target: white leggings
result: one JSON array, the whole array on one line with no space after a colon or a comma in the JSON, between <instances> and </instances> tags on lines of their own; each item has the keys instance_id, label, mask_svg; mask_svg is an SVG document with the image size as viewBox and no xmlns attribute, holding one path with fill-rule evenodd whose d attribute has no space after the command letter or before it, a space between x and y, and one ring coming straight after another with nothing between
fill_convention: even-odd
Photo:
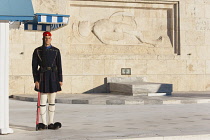
<instances>
[{"instance_id":1,"label":"white leggings","mask_svg":"<svg viewBox=\"0 0 210 140\"><path fill-rule=\"evenodd\" d=\"M46 105L48 99L48 115L49 119L48 120L48 124L54 123L53 122L54 118L55 106L55 102L56 92L52 93L41 93L40 102L40 114L42 119L42 123L46 125L47 125L46 114L46 110L47 112Z\"/></svg>"}]
</instances>

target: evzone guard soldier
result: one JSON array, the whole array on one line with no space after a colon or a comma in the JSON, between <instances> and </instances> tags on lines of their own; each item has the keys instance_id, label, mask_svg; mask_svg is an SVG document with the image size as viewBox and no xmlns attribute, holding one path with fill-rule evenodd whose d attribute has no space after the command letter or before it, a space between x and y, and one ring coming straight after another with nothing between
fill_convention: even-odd
<instances>
[{"instance_id":1,"label":"evzone guard soldier","mask_svg":"<svg viewBox=\"0 0 210 140\"><path fill-rule=\"evenodd\" d=\"M42 123L39 123L39 129L57 129L61 127L61 123L58 122L54 123L54 119L55 105L56 92L61 91L62 81L63 81L62 74L61 54L59 49L51 45L52 36L50 32L44 32L43 35L43 45L35 49L33 53L32 62L32 69L35 86L34 90L40 92L40 113L42 121ZM47 113L47 109L46 105L48 99L48 124L47 121L47 116L46 118Z\"/></svg>"}]
</instances>

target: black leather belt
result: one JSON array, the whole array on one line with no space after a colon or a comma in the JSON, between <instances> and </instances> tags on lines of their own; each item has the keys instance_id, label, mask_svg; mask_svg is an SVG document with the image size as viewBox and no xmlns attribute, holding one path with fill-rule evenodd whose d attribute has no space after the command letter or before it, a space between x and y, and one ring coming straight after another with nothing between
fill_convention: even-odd
<instances>
[{"instance_id":1,"label":"black leather belt","mask_svg":"<svg viewBox=\"0 0 210 140\"><path fill-rule=\"evenodd\" d=\"M40 72L53 71L53 72L57 71L57 67L41 67L40 70Z\"/></svg>"},{"instance_id":2,"label":"black leather belt","mask_svg":"<svg viewBox=\"0 0 210 140\"><path fill-rule=\"evenodd\" d=\"M52 70L52 67L46 67L47 70Z\"/></svg>"}]
</instances>

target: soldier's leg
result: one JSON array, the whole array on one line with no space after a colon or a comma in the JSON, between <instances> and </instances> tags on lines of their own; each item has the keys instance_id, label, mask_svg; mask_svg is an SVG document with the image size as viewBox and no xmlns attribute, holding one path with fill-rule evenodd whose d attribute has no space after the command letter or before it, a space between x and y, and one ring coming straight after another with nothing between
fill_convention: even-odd
<instances>
[{"instance_id":1,"label":"soldier's leg","mask_svg":"<svg viewBox=\"0 0 210 140\"><path fill-rule=\"evenodd\" d=\"M47 95L46 93L41 93L40 100L40 114L42 119L42 123L45 125L47 125L46 116L46 112L47 114L46 109Z\"/></svg>"},{"instance_id":2,"label":"soldier's leg","mask_svg":"<svg viewBox=\"0 0 210 140\"><path fill-rule=\"evenodd\" d=\"M48 113L49 119L48 120L48 124L53 124L54 122L54 118L55 108L55 104L56 92L52 93L48 93L48 102L49 104L48 109Z\"/></svg>"}]
</instances>

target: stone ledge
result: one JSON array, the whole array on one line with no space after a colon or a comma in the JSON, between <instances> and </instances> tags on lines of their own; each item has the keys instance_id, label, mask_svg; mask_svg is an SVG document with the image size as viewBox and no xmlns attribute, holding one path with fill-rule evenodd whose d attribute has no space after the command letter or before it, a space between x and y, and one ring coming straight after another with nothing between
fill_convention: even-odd
<instances>
[{"instance_id":1,"label":"stone ledge","mask_svg":"<svg viewBox=\"0 0 210 140\"><path fill-rule=\"evenodd\" d=\"M76 94L78 95L72 94L58 94L57 96L56 103L69 104L79 104L100 105L159 105L180 104L193 104L210 103L209 94L210 93L200 94L181 94L175 93L171 96L150 97L146 96L137 96L117 95L112 95L103 93L97 94L93 93L91 94ZM37 102L37 98L35 94L31 95L25 95L21 94L23 95L13 95L9 97L16 100L17 100L33 102Z\"/></svg>"}]
</instances>

